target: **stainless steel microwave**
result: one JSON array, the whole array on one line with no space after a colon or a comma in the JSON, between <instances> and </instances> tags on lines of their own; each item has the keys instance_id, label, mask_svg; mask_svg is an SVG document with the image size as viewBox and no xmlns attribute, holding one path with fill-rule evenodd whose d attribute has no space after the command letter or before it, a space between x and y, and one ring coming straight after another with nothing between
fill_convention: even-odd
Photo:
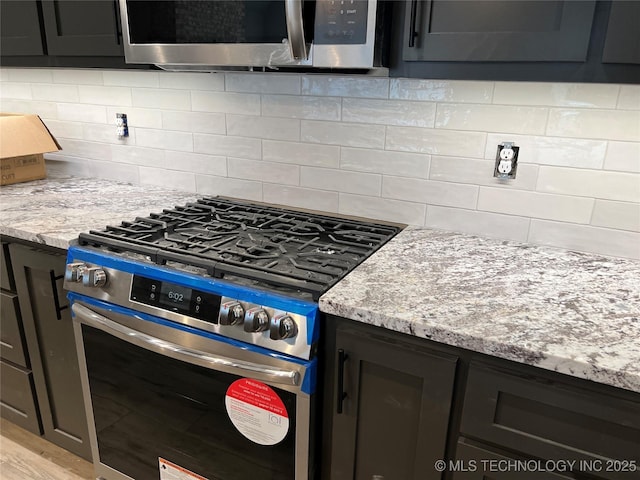
<instances>
[{"instance_id":1,"label":"stainless steel microwave","mask_svg":"<svg viewBox=\"0 0 640 480\"><path fill-rule=\"evenodd\" d=\"M226 67L264 67L268 68L295 67L353 69L369 69L382 66L382 52L386 34L384 23L384 0L159 0L119 0L126 62L152 64L167 70L213 70Z\"/></svg>"}]
</instances>

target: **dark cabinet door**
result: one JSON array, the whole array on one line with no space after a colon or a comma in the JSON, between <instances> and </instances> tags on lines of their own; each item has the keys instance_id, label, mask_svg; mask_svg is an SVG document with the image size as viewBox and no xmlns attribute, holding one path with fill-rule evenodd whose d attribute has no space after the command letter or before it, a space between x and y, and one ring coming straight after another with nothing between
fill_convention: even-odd
<instances>
[{"instance_id":1,"label":"dark cabinet door","mask_svg":"<svg viewBox=\"0 0 640 480\"><path fill-rule=\"evenodd\" d=\"M405 14L405 44L402 58L407 61L504 62L560 61L585 61L587 54L595 5L595 1L507 0L411 0Z\"/></svg>"},{"instance_id":2,"label":"dark cabinet door","mask_svg":"<svg viewBox=\"0 0 640 480\"><path fill-rule=\"evenodd\" d=\"M65 257L63 253L55 253L17 244L10 244L10 253L32 370L38 404L40 410L44 438L87 459L91 458L87 424L81 388L79 369L71 318L62 287L62 282L65 266Z\"/></svg>"},{"instance_id":3,"label":"dark cabinet door","mask_svg":"<svg viewBox=\"0 0 640 480\"><path fill-rule=\"evenodd\" d=\"M602 61L606 63L640 64L640 1L619 0L612 2L604 46Z\"/></svg>"},{"instance_id":4,"label":"dark cabinet door","mask_svg":"<svg viewBox=\"0 0 640 480\"><path fill-rule=\"evenodd\" d=\"M46 0L42 2L43 18L49 55L66 56L123 56L123 49L120 38L119 18L117 12L117 6L115 0L92 0L86 1L66 0Z\"/></svg>"},{"instance_id":5,"label":"dark cabinet door","mask_svg":"<svg viewBox=\"0 0 640 480\"><path fill-rule=\"evenodd\" d=\"M10 0L2 0L0 3L0 55L5 56L33 56L44 55L45 52L38 8L38 2L31 0L14 1Z\"/></svg>"},{"instance_id":6,"label":"dark cabinet door","mask_svg":"<svg viewBox=\"0 0 640 480\"><path fill-rule=\"evenodd\" d=\"M457 358L431 353L411 343L406 344L377 335L370 336L356 328L348 327L337 331L336 341L335 376L332 428L331 461L330 471L322 475L333 480L347 479L370 480L377 475L387 479L425 480L440 479L442 474L434 469L434 461L444 458Z\"/></svg>"}]
</instances>

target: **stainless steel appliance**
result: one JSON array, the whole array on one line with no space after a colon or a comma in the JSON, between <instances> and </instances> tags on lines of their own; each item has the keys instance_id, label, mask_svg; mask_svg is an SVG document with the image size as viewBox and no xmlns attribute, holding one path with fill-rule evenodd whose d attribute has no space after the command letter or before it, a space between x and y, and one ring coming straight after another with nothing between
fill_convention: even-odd
<instances>
[{"instance_id":1,"label":"stainless steel appliance","mask_svg":"<svg viewBox=\"0 0 640 480\"><path fill-rule=\"evenodd\" d=\"M369 69L382 66L389 21L384 0L163 0L159 1L139 0L119 0L126 62L154 64L167 70L214 70L218 67L315 67L357 69Z\"/></svg>"},{"instance_id":2,"label":"stainless steel appliance","mask_svg":"<svg viewBox=\"0 0 640 480\"><path fill-rule=\"evenodd\" d=\"M259 205L219 197L209 198L79 236L78 244L69 249L65 282L71 304L96 476L106 480L198 478L213 480L284 479L306 480L314 478L315 401L317 360L316 355L321 319L316 302L320 295L397 233L397 227Z\"/></svg>"}]
</instances>

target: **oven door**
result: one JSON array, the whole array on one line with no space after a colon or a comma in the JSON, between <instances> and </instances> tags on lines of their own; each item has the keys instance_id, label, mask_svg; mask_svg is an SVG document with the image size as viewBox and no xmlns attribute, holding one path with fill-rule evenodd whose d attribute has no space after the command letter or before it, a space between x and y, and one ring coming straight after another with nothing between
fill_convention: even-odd
<instances>
[{"instance_id":1,"label":"oven door","mask_svg":"<svg viewBox=\"0 0 640 480\"><path fill-rule=\"evenodd\" d=\"M92 447L96 477L108 480L136 479L164 479L252 480L257 479L306 480L312 478L313 461L311 444L316 362L298 360L157 318L76 294L70 296Z\"/></svg>"}]
</instances>

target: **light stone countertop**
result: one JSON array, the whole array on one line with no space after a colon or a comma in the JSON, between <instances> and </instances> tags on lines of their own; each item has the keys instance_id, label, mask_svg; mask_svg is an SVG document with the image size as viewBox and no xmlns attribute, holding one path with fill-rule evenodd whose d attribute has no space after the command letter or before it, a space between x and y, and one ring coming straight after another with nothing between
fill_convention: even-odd
<instances>
[{"instance_id":1,"label":"light stone countertop","mask_svg":"<svg viewBox=\"0 0 640 480\"><path fill-rule=\"evenodd\" d=\"M415 336L634 391L640 392L640 262L447 232L409 226L320 298L320 311Z\"/></svg>"},{"instance_id":2,"label":"light stone countertop","mask_svg":"<svg viewBox=\"0 0 640 480\"><path fill-rule=\"evenodd\" d=\"M49 173L46 179L4 186L0 186L0 234L51 246L66 249L71 241L77 239L79 233L94 229L103 229L108 225L118 225L125 220L131 220L138 216L147 216L151 213L196 200L196 194L169 190L165 187L149 186L138 186L106 180L92 179Z\"/></svg>"},{"instance_id":3,"label":"light stone countertop","mask_svg":"<svg viewBox=\"0 0 640 480\"><path fill-rule=\"evenodd\" d=\"M408 227L319 299L322 311L416 336L635 391L640 392L640 262L580 253L414 227ZM97 229L195 200L197 195L154 186L139 186L111 181L72 177L51 172L48 179L0 187L0 234L65 249L81 232Z\"/></svg>"}]
</instances>

